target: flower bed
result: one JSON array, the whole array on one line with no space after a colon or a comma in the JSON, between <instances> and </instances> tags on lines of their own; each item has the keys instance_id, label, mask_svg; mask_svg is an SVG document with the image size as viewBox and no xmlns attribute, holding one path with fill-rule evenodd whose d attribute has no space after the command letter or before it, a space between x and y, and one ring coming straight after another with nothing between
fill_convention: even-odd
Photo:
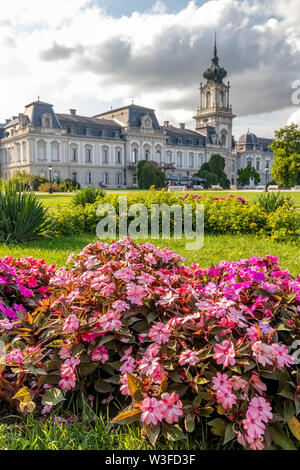
<instances>
[{"instance_id":1,"label":"flower bed","mask_svg":"<svg viewBox=\"0 0 300 470\"><path fill-rule=\"evenodd\" d=\"M68 259L69 267L52 271L48 296L40 300L36 309L29 314L20 309L17 327L8 331L1 324L2 334L0 339L5 345L1 360L2 366L0 385L1 399L17 405L21 412L47 413L64 399L83 395L86 399L98 396L107 404L119 395L132 401L113 421L120 423L140 422L145 434L153 445L158 438L178 440L198 428L200 420L207 420L213 434L223 437L225 443L234 438L242 445L254 449L270 448L273 443L293 449L296 444L282 431L287 422L295 437L299 438L300 378L298 369L300 336L300 280L281 270L276 257L254 258L229 263L225 261L208 269L200 269L197 265L183 266L181 257L168 249L159 249L150 244L136 245L129 239L108 245L99 242L88 246L77 256L72 254ZM9 287L5 297L11 297ZM10 264L19 264L11 259Z\"/></svg>"},{"instance_id":2,"label":"flower bed","mask_svg":"<svg viewBox=\"0 0 300 470\"><path fill-rule=\"evenodd\" d=\"M128 207L138 204L143 204L148 210L149 233L151 229L151 211L154 204L171 206L178 205L183 208L185 204L191 204L193 212L193 230L195 230L195 213L198 204L204 204L204 217L205 233L252 233L262 236L270 236L275 239L294 237L299 225L299 217L294 209L285 205L270 213L266 213L259 204L247 204L244 199L230 195L220 198L204 195L200 196L189 194L182 197L164 190L157 192L153 190L146 193L140 193L127 195ZM97 224L101 218L96 215L97 208L104 204L111 204L115 209L117 222L119 217L119 194L110 194L100 198L96 204L91 204L74 208L51 209L49 213L52 221L52 232L58 236L70 235L77 233L95 233ZM174 229L174 217L171 215L171 234ZM128 217L128 225L134 218Z\"/></svg>"}]
</instances>

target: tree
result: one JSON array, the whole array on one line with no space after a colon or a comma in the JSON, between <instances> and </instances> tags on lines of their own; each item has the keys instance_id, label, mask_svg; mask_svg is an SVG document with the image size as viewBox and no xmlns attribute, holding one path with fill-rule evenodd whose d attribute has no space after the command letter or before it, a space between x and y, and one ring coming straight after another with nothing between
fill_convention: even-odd
<instances>
[{"instance_id":1,"label":"tree","mask_svg":"<svg viewBox=\"0 0 300 470\"><path fill-rule=\"evenodd\" d=\"M225 159L221 155L217 154L213 154L210 159L208 163L204 163L201 167L197 174L197 176L201 177L207 180L203 185L207 188L211 187L211 185L215 185L219 184L225 189L230 188L230 183L224 171L225 167Z\"/></svg>"},{"instance_id":2,"label":"tree","mask_svg":"<svg viewBox=\"0 0 300 470\"><path fill-rule=\"evenodd\" d=\"M157 162L143 160L138 163L138 180L139 188L144 189L148 189L152 186L159 187L163 187L165 184L165 175L159 168Z\"/></svg>"},{"instance_id":3,"label":"tree","mask_svg":"<svg viewBox=\"0 0 300 470\"><path fill-rule=\"evenodd\" d=\"M290 125L282 128L275 132L275 139L270 146L274 154L274 161L272 171L272 175L277 184L281 186L292 186L300 184L300 131L299 126L293 123Z\"/></svg>"},{"instance_id":4,"label":"tree","mask_svg":"<svg viewBox=\"0 0 300 470\"><path fill-rule=\"evenodd\" d=\"M254 178L255 185L256 183L257 185L260 181L260 176L255 169L255 168L250 165L249 164L246 168L240 169L238 171L238 183L240 186L244 186L249 185L250 181L250 178Z\"/></svg>"}]
</instances>

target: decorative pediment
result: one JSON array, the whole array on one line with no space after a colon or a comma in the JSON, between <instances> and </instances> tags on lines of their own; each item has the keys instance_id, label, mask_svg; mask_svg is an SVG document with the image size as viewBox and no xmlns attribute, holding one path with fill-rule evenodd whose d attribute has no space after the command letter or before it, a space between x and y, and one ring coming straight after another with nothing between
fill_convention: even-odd
<instances>
[{"instance_id":1,"label":"decorative pediment","mask_svg":"<svg viewBox=\"0 0 300 470\"><path fill-rule=\"evenodd\" d=\"M148 114L144 115L146 116L141 117L141 127L148 129L152 129L153 127L153 122L152 117Z\"/></svg>"}]
</instances>

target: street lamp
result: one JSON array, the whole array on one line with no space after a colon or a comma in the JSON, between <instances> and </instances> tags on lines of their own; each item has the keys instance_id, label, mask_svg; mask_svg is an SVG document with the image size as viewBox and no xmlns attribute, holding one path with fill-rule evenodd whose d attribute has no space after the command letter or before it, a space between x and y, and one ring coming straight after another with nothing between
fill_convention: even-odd
<instances>
[{"instance_id":1,"label":"street lamp","mask_svg":"<svg viewBox=\"0 0 300 470\"><path fill-rule=\"evenodd\" d=\"M53 170L52 165L48 165L49 175L49 194L52 194L53 193L52 182L52 172Z\"/></svg>"},{"instance_id":2,"label":"street lamp","mask_svg":"<svg viewBox=\"0 0 300 470\"><path fill-rule=\"evenodd\" d=\"M265 192L268 192L268 172L269 170L267 166L265 169Z\"/></svg>"}]
</instances>

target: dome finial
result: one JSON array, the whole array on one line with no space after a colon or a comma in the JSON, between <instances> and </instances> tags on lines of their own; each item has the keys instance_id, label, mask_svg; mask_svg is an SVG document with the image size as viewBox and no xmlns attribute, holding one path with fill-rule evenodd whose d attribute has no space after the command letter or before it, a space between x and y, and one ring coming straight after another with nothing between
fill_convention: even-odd
<instances>
[{"instance_id":1,"label":"dome finial","mask_svg":"<svg viewBox=\"0 0 300 470\"><path fill-rule=\"evenodd\" d=\"M205 78L209 81L213 81L213 82L221 84L223 80L227 75L227 74L226 70L219 65L219 59L217 53L217 33L215 29L215 37L214 52L213 57L211 63L211 67L204 72L204 78Z\"/></svg>"}]
</instances>

